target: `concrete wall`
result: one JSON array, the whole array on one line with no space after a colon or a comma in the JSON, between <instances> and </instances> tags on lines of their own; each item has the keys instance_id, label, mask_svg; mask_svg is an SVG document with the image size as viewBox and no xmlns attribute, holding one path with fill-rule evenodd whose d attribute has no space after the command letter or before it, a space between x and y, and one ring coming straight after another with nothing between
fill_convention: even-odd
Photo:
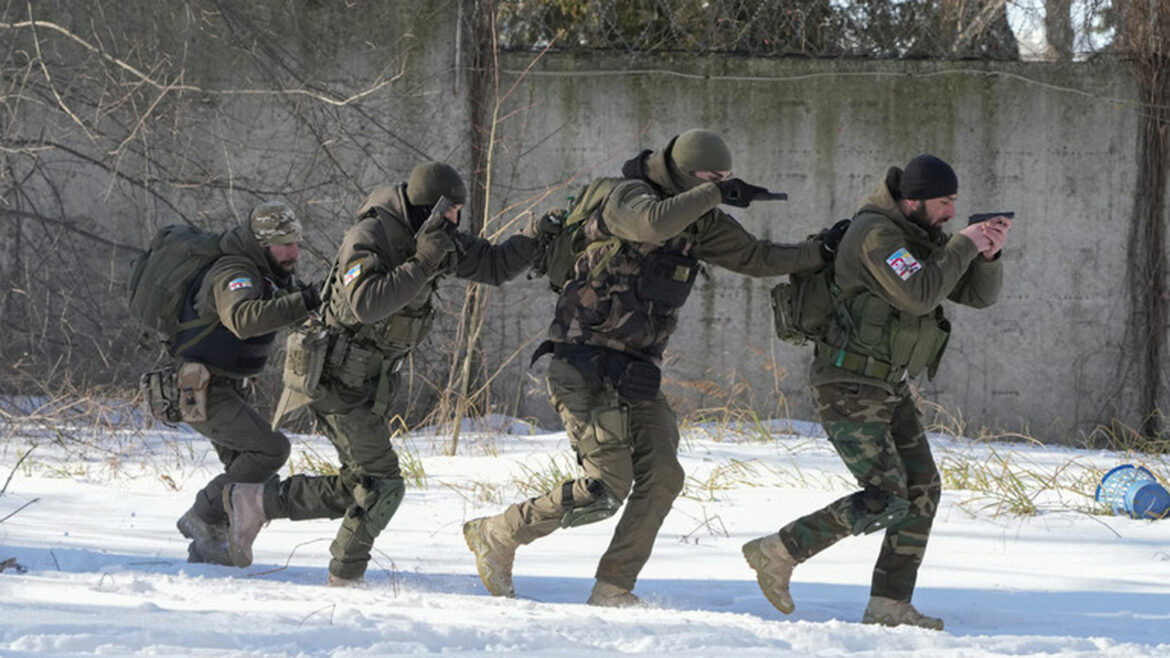
<instances>
[{"instance_id":1,"label":"concrete wall","mask_svg":"<svg viewBox=\"0 0 1170 658\"><path fill-rule=\"evenodd\" d=\"M502 191L511 200L560 183L570 176L612 175L640 148L661 148L672 135L698 125L722 132L733 149L736 175L791 194L789 203L759 204L733 214L758 236L793 242L852 212L892 164L900 166L917 153L929 151L951 162L960 177L958 213L1014 209L1018 214L1004 257L1006 280L999 304L984 312L948 305L956 329L939 375L920 390L974 432L981 427L1021 431L1050 440L1072 440L1105 419L1123 332L1125 243L1134 187L1137 112L1133 105L1115 100L1135 97L1134 85L1122 66L1114 63L1038 64L760 60L729 57L657 58L628 71L622 57L545 57L522 79L510 104L519 114L502 127L507 153L518 154L516 187ZM669 390L682 411L734 402L762 413L814 417L804 375L812 349L790 347L773 338L768 291L774 280L753 280L713 268L684 311L681 326L667 351ZM532 57L518 53L505 60L510 82L518 79Z\"/></svg>"},{"instance_id":2,"label":"concrete wall","mask_svg":"<svg viewBox=\"0 0 1170 658\"><path fill-rule=\"evenodd\" d=\"M684 129L702 125L722 132L734 150L736 175L792 195L788 203L760 204L735 214L753 233L778 241L795 241L851 212L887 169L927 150L952 162L960 177L959 213L1011 209L1019 214L1004 258L1007 280L1000 304L987 311L950 310L957 329L937 380L922 385L924 395L967 423L968 433L986 426L1068 441L1107 418L1122 341L1124 249L1134 187L1137 110L1134 83L1117 63L862 62L703 56L547 55L522 76L535 54L502 54L501 93L490 202L495 231L522 211L562 205L570 188L596 175L612 175L641 148L659 148ZM1 189L6 206L27 213L4 234L25 236L4 249L6 327L50 325L32 300L55 299L66 305L109 295L101 310L74 306L59 311L61 340L100 347L67 351L68 359L91 359L97 377L133 377L142 364L100 345L127 346L133 334L111 281L120 252L96 253L79 233L30 230L30 213L126 244L142 245L157 227L183 218L211 229L232 225L258 200L282 195L301 208L308 237L305 278L320 278L360 200L376 185L399 182L422 159L443 159L471 175L469 71L457 63L458 17L471 3L445 0L416 3L177 3L44 0L36 5L39 20L51 20L104 49L101 56L54 30L40 29L39 47L56 87L41 79L30 30L7 30L6 72L27 86L4 100L10 122L0 157L15 183ZM768 291L774 283L711 269L686 308L667 355L666 390L682 415L712 408L813 419L803 376L812 351L783 345L773 337ZM534 416L550 427L557 422L545 398L541 365L529 371L527 357L548 326L554 299L542 281L519 281L492 292L484 346L485 364L495 372L490 411ZM447 368L464 287L453 281L443 288L444 318L417 357L431 373ZM3 357L29 353L53 365L56 348L30 332ZM70 263L68 286L25 275L40 260ZM202 89L162 93L111 62L119 57L164 82ZM8 23L24 19L23 6L2 16ZM62 91L74 115L67 115L52 93ZM413 397L429 385L416 377Z\"/></svg>"}]
</instances>

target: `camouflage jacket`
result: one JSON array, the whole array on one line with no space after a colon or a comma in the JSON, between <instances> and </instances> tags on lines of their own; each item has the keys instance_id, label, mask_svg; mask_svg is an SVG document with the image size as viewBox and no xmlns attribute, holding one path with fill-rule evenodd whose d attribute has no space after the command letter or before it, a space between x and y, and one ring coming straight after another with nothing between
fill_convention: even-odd
<instances>
[{"instance_id":1,"label":"camouflage jacket","mask_svg":"<svg viewBox=\"0 0 1170 658\"><path fill-rule=\"evenodd\" d=\"M179 354L181 358L206 364L213 373L234 377L244 377L259 373L267 361L277 331L304 321L309 313L291 276L277 277L264 248L258 243L247 226L241 225L226 232L219 243L224 254L213 263L199 281L184 309L185 314L205 320L207 324L179 334L173 343L183 345L194 335L213 325L210 332Z\"/></svg>"},{"instance_id":2,"label":"camouflage jacket","mask_svg":"<svg viewBox=\"0 0 1170 658\"><path fill-rule=\"evenodd\" d=\"M961 235L950 236L939 229L928 229L907 218L899 209L885 179L863 202L838 248L835 263L835 279L842 294L850 328L836 327L837 336L830 329L829 344L903 368L912 360L918 361L907 374L912 377L925 367L932 376L944 349L951 328L940 306L945 299L979 309L995 303L1002 284L1002 267L999 257L989 261L981 256L971 240ZM856 382L889 387L895 383L836 366L830 355L818 354L810 373L811 383ZM902 173L894 167L886 179Z\"/></svg>"},{"instance_id":3,"label":"camouflage jacket","mask_svg":"<svg viewBox=\"0 0 1170 658\"><path fill-rule=\"evenodd\" d=\"M738 273L756 277L776 276L819 267L823 264L817 244L811 241L795 244L780 244L755 238L735 219L718 208L722 194L714 184L706 181L686 190L690 183L659 153L644 152L622 167L625 178L583 226L590 245L577 260L574 277L560 293L548 337L555 342L597 346L618 350L660 365L667 342L676 328L679 311L693 286L700 260Z\"/></svg>"},{"instance_id":4,"label":"camouflage jacket","mask_svg":"<svg viewBox=\"0 0 1170 658\"><path fill-rule=\"evenodd\" d=\"M434 310L431 302L441 278L447 275L496 286L516 277L530 265L537 243L527 236L515 235L498 245L465 233L454 235L458 248L431 277L415 257L415 232L408 218L404 184L377 188L363 203L358 212L359 222L346 231L325 294L324 319L329 327L343 331L359 343L377 350L389 359L403 356L430 332Z\"/></svg>"}]
</instances>

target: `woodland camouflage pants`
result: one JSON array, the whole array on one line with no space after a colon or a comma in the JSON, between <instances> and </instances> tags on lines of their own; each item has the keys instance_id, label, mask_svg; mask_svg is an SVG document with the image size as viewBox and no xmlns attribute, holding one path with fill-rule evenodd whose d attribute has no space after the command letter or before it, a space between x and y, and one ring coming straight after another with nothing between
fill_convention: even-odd
<instances>
[{"instance_id":1,"label":"woodland camouflage pants","mask_svg":"<svg viewBox=\"0 0 1170 658\"><path fill-rule=\"evenodd\" d=\"M813 391L822 423L832 445L862 487L869 486L910 501L909 516L887 529L872 577L871 595L910 602L941 493L940 479L907 384L897 384L893 395L881 387L849 383L824 384L814 387ZM866 513L859 502L862 491L839 499L819 510L792 522L780 530L780 537L793 557L802 562L852 533L859 516Z\"/></svg>"}]
</instances>

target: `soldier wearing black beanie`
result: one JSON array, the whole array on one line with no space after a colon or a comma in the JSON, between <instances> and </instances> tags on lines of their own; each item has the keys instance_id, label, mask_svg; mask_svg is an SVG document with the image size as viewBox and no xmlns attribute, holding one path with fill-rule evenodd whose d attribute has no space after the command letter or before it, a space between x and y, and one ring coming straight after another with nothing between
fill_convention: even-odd
<instances>
[{"instance_id":1,"label":"soldier wearing black beanie","mask_svg":"<svg viewBox=\"0 0 1170 658\"><path fill-rule=\"evenodd\" d=\"M906 166L901 176L900 187L901 198L909 200L926 200L957 194L958 184L957 176L951 166L938 157L928 154L922 154L912 159Z\"/></svg>"},{"instance_id":2,"label":"soldier wearing black beanie","mask_svg":"<svg viewBox=\"0 0 1170 658\"><path fill-rule=\"evenodd\" d=\"M951 322L945 318L944 301L982 309L995 302L1002 286L1003 265L999 255L1012 221L1006 217L965 226L951 237L942 228L954 216L958 185L955 171L941 159L925 153L912 159L904 169L890 166L885 177L863 201L837 246L832 282L845 293L833 301L828 327L817 340L809 378L822 426L859 486L858 490L783 526L779 531L747 542L741 549L767 600L786 615L796 608L789 585L794 568L850 535L884 532L885 537L872 573L869 601L861 617L863 623L943 630L943 619L921 613L911 602L943 486L927 440L910 382L918 375L935 376L951 334Z\"/></svg>"}]
</instances>

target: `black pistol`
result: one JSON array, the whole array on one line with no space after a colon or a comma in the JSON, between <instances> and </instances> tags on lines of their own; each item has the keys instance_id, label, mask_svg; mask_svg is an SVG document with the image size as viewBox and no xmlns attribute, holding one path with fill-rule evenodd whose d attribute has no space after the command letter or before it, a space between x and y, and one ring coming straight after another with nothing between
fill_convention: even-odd
<instances>
[{"instance_id":1,"label":"black pistol","mask_svg":"<svg viewBox=\"0 0 1170 658\"><path fill-rule=\"evenodd\" d=\"M987 221L993 218L1002 216L1011 219L1015 216L1015 211L1008 211L1006 212L1000 212L978 213L970 215L968 221L968 225L974 224Z\"/></svg>"},{"instance_id":2,"label":"black pistol","mask_svg":"<svg viewBox=\"0 0 1170 658\"><path fill-rule=\"evenodd\" d=\"M756 193L752 198L753 201L763 201L786 200L788 199L788 194L781 192L773 192L764 190L766 191Z\"/></svg>"}]
</instances>

